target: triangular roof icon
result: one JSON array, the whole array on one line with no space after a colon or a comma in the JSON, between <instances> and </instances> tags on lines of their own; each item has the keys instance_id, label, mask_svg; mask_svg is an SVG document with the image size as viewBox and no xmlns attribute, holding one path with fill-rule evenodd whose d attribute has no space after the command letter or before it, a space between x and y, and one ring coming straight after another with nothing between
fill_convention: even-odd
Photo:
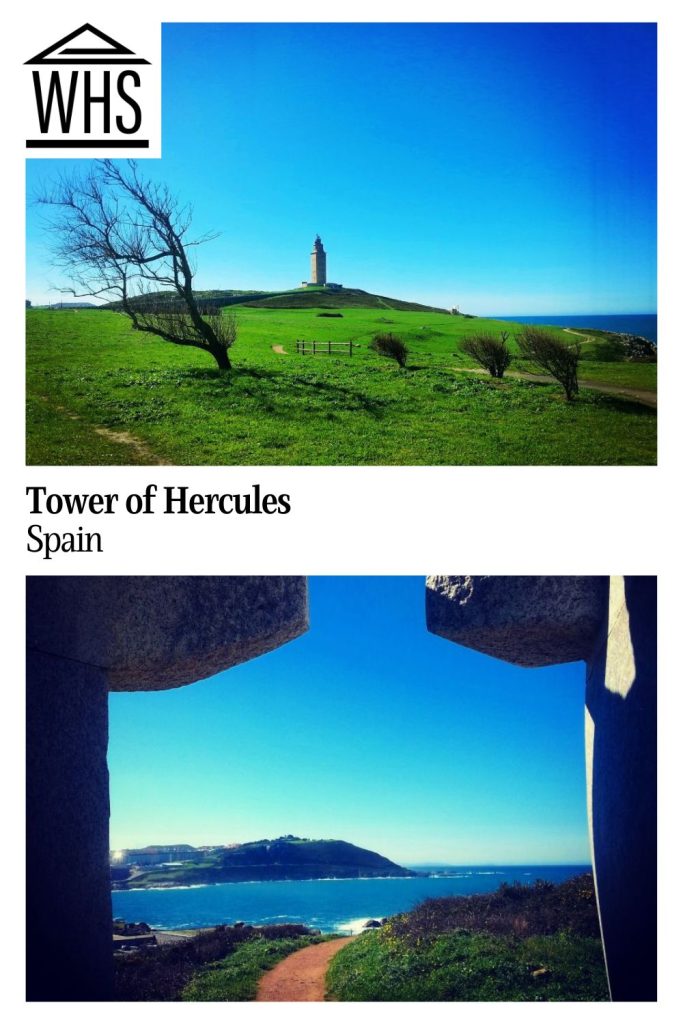
<instances>
[{"instance_id":1,"label":"triangular roof icon","mask_svg":"<svg viewBox=\"0 0 683 1024\"><path fill-rule=\"evenodd\" d=\"M142 58L136 57L132 51L90 24L86 23L79 28L27 61L26 64L149 64L150 62ZM75 41L75 45L68 45Z\"/></svg>"}]
</instances>

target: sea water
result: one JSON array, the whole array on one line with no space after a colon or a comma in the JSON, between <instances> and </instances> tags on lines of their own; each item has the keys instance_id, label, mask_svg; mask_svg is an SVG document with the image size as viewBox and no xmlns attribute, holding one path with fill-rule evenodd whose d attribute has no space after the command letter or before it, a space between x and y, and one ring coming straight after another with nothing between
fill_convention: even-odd
<instances>
[{"instance_id":1,"label":"sea water","mask_svg":"<svg viewBox=\"0 0 683 1024\"><path fill-rule=\"evenodd\" d=\"M159 889L136 889L112 892L113 914L128 921L143 921L155 928L194 928L242 921L251 925L299 923L328 932L357 933L368 919L377 919L408 910L426 898L492 892L503 882L532 884L537 878L556 883L591 869L582 865L466 867L430 868L433 872L424 877L293 881L244 882Z\"/></svg>"},{"instance_id":2,"label":"sea water","mask_svg":"<svg viewBox=\"0 0 683 1024\"><path fill-rule=\"evenodd\" d=\"M644 337L657 344L657 314L617 314L609 315L595 314L573 315L552 315L504 316L491 318L527 324L548 325L566 327L574 329L586 328L634 335Z\"/></svg>"}]
</instances>

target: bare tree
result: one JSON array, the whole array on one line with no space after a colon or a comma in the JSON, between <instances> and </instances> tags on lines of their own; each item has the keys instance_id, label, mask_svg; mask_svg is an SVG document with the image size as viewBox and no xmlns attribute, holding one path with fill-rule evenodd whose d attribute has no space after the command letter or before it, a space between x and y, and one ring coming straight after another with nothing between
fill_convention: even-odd
<instances>
[{"instance_id":1,"label":"bare tree","mask_svg":"<svg viewBox=\"0 0 683 1024\"><path fill-rule=\"evenodd\" d=\"M537 367L545 371L562 385L567 400L572 401L579 391L578 378L578 364L580 356L580 346L578 342L566 342L547 331L540 328L527 326L517 338L521 355Z\"/></svg>"},{"instance_id":2,"label":"bare tree","mask_svg":"<svg viewBox=\"0 0 683 1024\"><path fill-rule=\"evenodd\" d=\"M380 355L389 358L394 359L400 367L405 367L408 355L408 349L404 342L398 337L390 333L375 335L371 343L370 347Z\"/></svg>"},{"instance_id":3,"label":"bare tree","mask_svg":"<svg viewBox=\"0 0 683 1024\"><path fill-rule=\"evenodd\" d=\"M231 368L228 352L236 337L235 315L223 317L214 310L207 316L192 290L195 268L191 253L199 245L217 236L209 234L193 239L188 238L192 212L189 206L182 206L166 187L144 179L135 161L127 161L122 167L110 160L97 161L87 174L62 178L53 190L37 197L37 202L51 208L55 214L50 224L56 239L54 250L56 264L72 282L72 287L61 290L80 298L105 298L116 302L137 330L150 333L174 344L198 348L211 354L221 369Z\"/></svg>"},{"instance_id":4,"label":"bare tree","mask_svg":"<svg viewBox=\"0 0 683 1024\"><path fill-rule=\"evenodd\" d=\"M502 378L511 361L511 355L507 345L508 332L501 330L500 339L491 334L483 333L473 334L463 340L461 350L489 372L493 378Z\"/></svg>"}]
</instances>

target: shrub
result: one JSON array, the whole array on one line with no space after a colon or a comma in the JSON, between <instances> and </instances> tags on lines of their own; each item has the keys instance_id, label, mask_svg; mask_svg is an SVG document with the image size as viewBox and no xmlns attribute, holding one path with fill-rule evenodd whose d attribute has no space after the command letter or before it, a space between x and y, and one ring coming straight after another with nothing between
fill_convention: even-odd
<instances>
[{"instance_id":1,"label":"shrub","mask_svg":"<svg viewBox=\"0 0 683 1024\"><path fill-rule=\"evenodd\" d=\"M527 326L517 338L520 351L523 357L540 369L546 372L563 386L567 400L571 401L578 393L579 389L577 375L578 363L580 356L580 346L578 342L566 342L547 331L540 328Z\"/></svg>"},{"instance_id":2,"label":"shrub","mask_svg":"<svg viewBox=\"0 0 683 1024\"><path fill-rule=\"evenodd\" d=\"M657 347L654 343L643 337L634 335L622 334L620 338L622 349L625 357L628 361L641 362L657 362Z\"/></svg>"},{"instance_id":3,"label":"shrub","mask_svg":"<svg viewBox=\"0 0 683 1024\"><path fill-rule=\"evenodd\" d=\"M592 874L582 874L557 885L540 880L532 885L510 884L504 883L494 893L428 899L419 904L410 912L390 919L390 928L393 934L413 944L442 933L460 929L506 936L525 937L531 935L544 935L562 931L586 937L600 937L599 923Z\"/></svg>"},{"instance_id":4,"label":"shrub","mask_svg":"<svg viewBox=\"0 0 683 1024\"><path fill-rule=\"evenodd\" d=\"M389 358L394 359L400 367L405 367L408 355L408 351L407 347L401 339L391 333L375 335L370 347L380 355Z\"/></svg>"},{"instance_id":5,"label":"shrub","mask_svg":"<svg viewBox=\"0 0 683 1024\"><path fill-rule=\"evenodd\" d=\"M474 334L463 340L461 350L489 372L493 378L502 378L511 361L511 355L507 346L507 332L501 332L501 337L497 339L494 335L483 333Z\"/></svg>"}]
</instances>

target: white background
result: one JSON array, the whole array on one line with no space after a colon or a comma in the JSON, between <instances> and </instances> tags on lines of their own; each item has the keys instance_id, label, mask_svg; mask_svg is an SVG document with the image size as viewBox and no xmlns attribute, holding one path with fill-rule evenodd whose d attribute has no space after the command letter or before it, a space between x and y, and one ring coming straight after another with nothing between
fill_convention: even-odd
<instances>
[{"instance_id":1,"label":"white background","mask_svg":"<svg viewBox=\"0 0 683 1024\"><path fill-rule=\"evenodd\" d=\"M109 32L105 6L91 3L35 4L20 10L2 49L4 154L2 164L5 223L3 357L3 535L2 623L6 626L3 709L3 825L2 936L3 1002L13 1016L132 1019L204 1014L220 1020L268 1016L293 1020L331 1018L378 1020L388 1013L402 1021L427 1014L430 1019L559 1017L669 1018L681 1001L680 798L675 798L682 772L678 758L681 678L678 655L680 579L681 315L680 121L683 50L679 17L664 3L495 3L463 4L394 2L252 3L247 10L230 3L118 2L111 7L117 26L129 19L149 21L557 21L660 21L660 336L659 401L660 451L658 468L242 468L26 468L24 464L24 124L13 99L22 62L42 47L35 28L53 18L56 39L88 19ZM425 1006L273 1005L26 1005L23 1001L23 597L25 573L175 574L308 573L373 574L426 573L657 574L660 578L660 806L661 894L660 1003L656 1005L429 1005ZM264 490L290 493L293 511L287 516L97 516L90 527L102 531L105 551L101 556L73 555L47 563L25 552L28 506L23 489L31 483L59 491L141 491L147 483L187 485L197 492L244 491L258 481Z\"/></svg>"}]
</instances>

